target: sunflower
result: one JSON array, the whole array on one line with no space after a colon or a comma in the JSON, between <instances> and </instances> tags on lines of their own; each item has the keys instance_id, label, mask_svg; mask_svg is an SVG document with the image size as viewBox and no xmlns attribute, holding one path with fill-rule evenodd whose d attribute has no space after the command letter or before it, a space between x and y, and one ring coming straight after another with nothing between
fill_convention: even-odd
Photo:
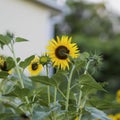
<instances>
[{"instance_id":1,"label":"sunflower","mask_svg":"<svg viewBox=\"0 0 120 120\"><path fill-rule=\"evenodd\" d=\"M115 116L114 118L114 115L110 114L109 113L108 118L111 118L111 120L114 120Z\"/></svg>"},{"instance_id":2,"label":"sunflower","mask_svg":"<svg viewBox=\"0 0 120 120\"><path fill-rule=\"evenodd\" d=\"M5 57L1 56L0 57L0 69L1 71L5 71L9 74L12 74L12 70L10 69L8 69L7 63L5 59Z\"/></svg>"},{"instance_id":3,"label":"sunflower","mask_svg":"<svg viewBox=\"0 0 120 120\"><path fill-rule=\"evenodd\" d=\"M118 113L116 114L115 115L113 120L120 120L120 113Z\"/></svg>"},{"instance_id":4,"label":"sunflower","mask_svg":"<svg viewBox=\"0 0 120 120\"><path fill-rule=\"evenodd\" d=\"M79 119L78 115L75 119L75 120L79 120Z\"/></svg>"},{"instance_id":5,"label":"sunflower","mask_svg":"<svg viewBox=\"0 0 120 120\"><path fill-rule=\"evenodd\" d=\"M40 57L36 56L35 57L31 62L28 67L28 71L29 71L31 76L33 76L37 75L41 72L43 68L42 64L39 63L39 58Z\"/></svg>"},{"instance_id":6,"label":"sunflower","mask_svg":"<svg viewBox=\"0 0 120 120\"><path fill-rule=\"evenodd\" d=\"M116 94L116 99L119 104L120 102L120 89L119 89Z\"/></svg>"},{"instance_id":7,"label":"sunflower","mask_svg":"<svg viewBox=\"0 0 120 120\"><path fill-rule=\"evenodd\" d=\"M49 42L49 46L47 47L48 51L48 54L51 59L52 62L54 67L57 66L57 67L63 69L64 71L67 67L69 70L69 63L70 61L69 56L72 58L77 58L79 55L79 51L77 46L76 43L71 43L71 38L72 40L71 36L69 39L68 36L62 36L61 39L57 36L57 40L53 39Z\"/></svg>"},{"instance_id":8,"label":"sunflower","mask_svg":"<svg viewBox=\"0 0 120 120\"><path fill-rule=\"evenodd\" d=\"M5 58L2 56L0 56L0 67L4 66Z\"/></svg>"}]
</instances>

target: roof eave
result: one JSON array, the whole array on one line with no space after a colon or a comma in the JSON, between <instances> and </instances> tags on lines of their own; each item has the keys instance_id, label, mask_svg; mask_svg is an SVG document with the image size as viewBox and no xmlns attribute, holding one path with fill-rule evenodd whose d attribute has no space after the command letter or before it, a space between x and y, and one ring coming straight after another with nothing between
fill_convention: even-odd
<instances>
[{"instance_id":1,"label":"roof eave","mask_svg":"<svg viewBox=\"0 0 120 120\"><path fill-rule=\"evenodd\" d=\"M63 12L63 8L56 3L56 2L48 0L35 0L41 4L50 8L57 11L58 12Z\"/></svg>"}]
</instances>

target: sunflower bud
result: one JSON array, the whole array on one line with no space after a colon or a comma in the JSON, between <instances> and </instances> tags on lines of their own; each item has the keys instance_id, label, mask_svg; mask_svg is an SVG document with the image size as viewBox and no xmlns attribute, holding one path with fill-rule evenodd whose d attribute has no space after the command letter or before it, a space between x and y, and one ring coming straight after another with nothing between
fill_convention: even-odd
<instances>
[{"instance_id":1,"label":"sunflower bud","mask_svg":"<svg viewBox=\"0 0 120 120\"><path fill-rule=\"evenodd\" d=\"M39 60L42 65L46 65L49 64L50 60L49 56L47 55L43 55L39 58L41 59Z\"/></svg>"}]
</instances>

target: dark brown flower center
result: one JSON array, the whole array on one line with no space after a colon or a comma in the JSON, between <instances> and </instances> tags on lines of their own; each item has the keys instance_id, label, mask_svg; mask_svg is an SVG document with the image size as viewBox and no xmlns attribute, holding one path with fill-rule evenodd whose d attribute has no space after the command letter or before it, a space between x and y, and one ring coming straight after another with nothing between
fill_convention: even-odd
<instances>
[{"instance_id":1,"label":"dark brown flower center","mask_svg":"<svg viewBox=\"0 0 120 120\"><path fill-rule=\"evenodd\" d=\"M7 67L7 63L5 61L2 67L1 65L1 70L6 71L8 71Z\"/></svg>"},{"instance_id":2,"label":"dark brown flower center","mask_svg":"<svg viewBox=\"0 0 120 120\"><path fill-rule=\"evenodd\" d=\"M55 50L55 54L57 58L62 59L66 59L67 58L67 54L69 54L69 50L64 46L60 46Z\"/></svg>"},{"instance_id":3,"label":"dark brown flower center","mask_svg":"<svg viewBox=\"0 0 120 120\"><path fill-rule=\"evenodd\" d=\"M38 63L36 62L34 63L32 63L32 70L34 70L38 69Z\"/></svg>"}]
</instances>

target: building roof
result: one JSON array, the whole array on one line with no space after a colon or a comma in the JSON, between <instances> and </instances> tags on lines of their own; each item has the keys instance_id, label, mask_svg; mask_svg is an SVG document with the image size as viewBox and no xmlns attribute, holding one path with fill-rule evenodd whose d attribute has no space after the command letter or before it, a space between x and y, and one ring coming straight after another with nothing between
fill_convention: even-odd
<instances>
[{"instance_id":1,"label":"building roof","mask_svg":"<svg viewBox=\"0 0 120 120\"><path fill-rule=\"evenodd\" d=\"M56 2L52 0L36 0L36 2L38 2L43 5L53 9L59 12L64 12L66 10L62 8L64 7L59 5L58 6L57 2Z\"/></svg>"}]
</instances>

